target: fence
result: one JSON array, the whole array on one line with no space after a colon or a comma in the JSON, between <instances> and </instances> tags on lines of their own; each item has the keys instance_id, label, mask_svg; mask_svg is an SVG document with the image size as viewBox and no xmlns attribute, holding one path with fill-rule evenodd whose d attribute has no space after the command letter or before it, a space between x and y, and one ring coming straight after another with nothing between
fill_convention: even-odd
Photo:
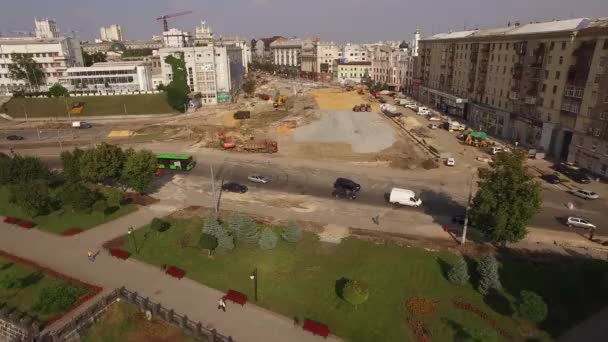
<instances>
[{"instance_id":1,"label":"fence","mask_svg":"<svg viewBox=\"0 0 608 342\"><path fill-rule=\"evenodd\" d=\"M159 303L152 302L148 297L144 298L136 292L130 291L123 287L113 291L83 312L59 328L51 332L46 333L39 341L77 341L97 321L99 316L114 302L119 298L138 307L143 312L149 313L153 317L163 320L179 328L184 332L196 339L209 342L232 342L233 339L220 334L214 329L204 326L202 322L196 322L189 319L187 315L179 315L172 309L168 309L164 307Z\"/></svg>"},{"instance_id":2,"label":"fence","mask_svg":"<svg viewBox=\"0 0 608 342\"><path fill-rule=\"evenodd\" d=\"M39 333L41 325L33 318L17 310L12 309L5 305L0 303L0 341L27 341L31 340Z\"/></svg>"}]
</instances>

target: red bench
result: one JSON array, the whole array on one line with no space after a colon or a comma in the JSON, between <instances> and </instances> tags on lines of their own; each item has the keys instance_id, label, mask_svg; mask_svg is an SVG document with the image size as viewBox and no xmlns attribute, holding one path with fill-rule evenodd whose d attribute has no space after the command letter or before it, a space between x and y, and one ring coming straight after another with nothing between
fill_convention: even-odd
<instances>
[{"instance_id":1,"label":"red bench","mask_svg":"<svg viewBox=\"0 0 608 342\"><path fill-rule=\"evenodd\" d=\"M177 267L173 266L169 266L164 273L169 274L169 275L178 279L182 279L185 275L186 272L183 270Z\"/></svg>"},{"instance_id":2,"label":"red bench","mask_svg":"<svg viewBox=\"0 0 608 342\"><path fill-rule=\"evenodd\" d=\"M327 338L328 337L330 333L330 329L325 325L319 322L314 321L312 320L306 319L303 325L303 329L312 333L315 335L321 336L325 338Z\"/></svg>"},{"instance_id":3,"label":"red bench","mask_svg":"<svg viewBox=\"0 0 608 342\"><path fill-rule=\"evenodd\" d=\"M9 224L17 224L17 223L19 220L17 218L13 217L8 217L8 216L2 221Z\"/></svg>"},{"instance_id":4,"label":"red bench","mask_svg":"<svg viewBox=\"0 0 608 342\"><path fill-rule=\"evenodd\" d=\"M114 257L124 260L128 259L130 257L130 253L126 251L118 249L111 249L110 252L110 254Z\"/></svg>"},{"instance_id":5,"label":"red bench","mask_svg":"<svg viewBox=\"0 0 608 342\"><path fill-rule=\"evenodd\" d=\"M237 291L232 290L228 290L228 291L224 297L224 300L229 300L238 304L243 305L247 302L248 297L245 295Z\"/></svg>"},{"instance_id":6,"label":"red bench","mask_svg":"<svg viewBox=\"0 0 608 342\"><path fill-rule=\"evenodd\" d=\"M24 220L20 220L18 223L19 226L26 229L30 229L34 227L36 225L32 222Z\"/></svg>"}]
</instances>

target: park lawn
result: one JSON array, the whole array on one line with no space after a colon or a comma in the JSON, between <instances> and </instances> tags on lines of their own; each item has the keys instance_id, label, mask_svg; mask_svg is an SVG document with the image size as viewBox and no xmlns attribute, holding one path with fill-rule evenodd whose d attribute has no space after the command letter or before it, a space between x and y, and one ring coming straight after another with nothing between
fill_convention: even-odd
<instances>
[{"instance_id":1,"label":"park lawn","mask_svg":"<svg viewBox=\"0 0 608 342\"><path fill-rule=\"evenodd\" d=\"M110 207L107 213L92 211L90 213L82 212L74 212L68 207L49 213L51 214L32 217L24 212L21 208L9 203L9 191L7 186L0 186L0 215L16 217L20 219L28 220L37 224L37 228L46 231L60 235L67 230L74 228L78 228L84 231L99 225L113 220L137 210L137 206L133 204L121 205L117 203L109 203Z\"/></svg>"},{"instance_id":2,"label":"park lawn","mask_svg":"<svg viewBox=\"0 0 608 342\"><path fill-rule=\"evenodd\" d=\"M194 342L195 340L170 324L154 318L152 321L147 321L143 313L139 312L136 307L121 301L112 304L102 315L99 321L88 331L82 342L103 342L126 341L186 342Z\"/></svg>"},{"instance_id":3,"label":"park lawn","mask_svg":"<svg viewBox=\"0 0 608 342\"><path fill-rule=\"evenodd\" d=\"M158 94L110 96L67 97L67 107L71 108L72 104L78 102L85 102L84 111L80 115L71 114L72 119L89 116L118 115L163 114L177 112L169 106L164 93ZM66 99L62 98L12 98L6 105L6 114L15 117L23 118L25 116L24 107L28 117L68 117L66 106Z\"/></svg>"},{"instance_id":4,"label":"park lawn","mask_svg":"<svg viewBox=\"0 0 608 342\"><path fill-rule=\"evenodd\" d=\"M424 321L432 340L441 341L461 340L470 337L469 331L497 336L490 326L471 313L455 308L450 301L459 298L473 304L498 321L500 326L519 339L519 325L512 312L498 313L470 286L454 286L445 279L444 272L445 265L455 263L456 257L448 252L430 252L417 248L405 248L390 244L378 244L350 238L337 245L319 241L316 235L308 233L295 245L280 240L276 248L267 252L256 246L238 246L231 252L209 258L196 247L202 225L201 218L188 219L168 217L172 227L163 233L151 232L147 227L137 230L133 239L125 240L125 247L138 259L154 265L174 265L186 270L187 277L222 291L232 289L245 293L253 301L253 283L248 277L254 269L258 268L260 305L289 317L318 320L328 325L334 334L352 341L394 341L415 340L407 321L409 315L402 305L408 298L419 296L439 302L433 315L412 318ZM336 295L337 282L342 278L363 280L369 284L370 292L369 300L358 307L351 306ZM547 334L533 329L539 340L549 340ZM509 304L514 298L505 293L501 298ZM521 276L517 276L518 281L526 281ZM140 251L135 252L135 243Z\"/></svg>"},{"instance_id":5,"label":"park lawn","mask_svg":"<svg viewBox=\"0 0 608 342\"><path fill-rule=\"evenodd\" d=\"M65 284L66 282L48 275L42 271L23 265L13 262L0 256L0 307L5 306L17 309L20 312L25 313L42 323L54 316L63 312L40 312L36 307L36 303L39 293L43 288ZM88 290L81 287L85 295Z\"/></svg>"}]
</instances>

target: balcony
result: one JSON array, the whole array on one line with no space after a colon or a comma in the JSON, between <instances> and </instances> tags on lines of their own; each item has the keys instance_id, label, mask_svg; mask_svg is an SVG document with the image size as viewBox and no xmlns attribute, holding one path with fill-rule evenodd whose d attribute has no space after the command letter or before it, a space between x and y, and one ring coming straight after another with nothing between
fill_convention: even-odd
<instances>
[{"instance_id":1,"label":"balcony","mask_svg":"<svg viewBox=\"0 0 608 342\"><path fill-rule=\"evenodd\" d=\"M537 101L537 98L533 96L526 96L525 100L524 98L524 103L528 105L535 105Z\"/></svg>"},{"instance_id":2,"label":"balcony","mask_svg":"<svg viewBox=\"0 0 608 342\"><path fill-rule=\"evenodd\" d=\"M585 88L583 87L569 86L568 85L564 91L563 97L567 97L581 99L583 98Z\"/></svg>"},{"instance_id":3,"label":"balcony","mask_svg":"<svg viewBox=\"0 0 608 342\"><path fill-rule=\"evenodd\" d=\"M509 94L509 99L514 101L519 99L519 94L517 92L513 91L512 90Z\"/></svg>"}]
</instances>

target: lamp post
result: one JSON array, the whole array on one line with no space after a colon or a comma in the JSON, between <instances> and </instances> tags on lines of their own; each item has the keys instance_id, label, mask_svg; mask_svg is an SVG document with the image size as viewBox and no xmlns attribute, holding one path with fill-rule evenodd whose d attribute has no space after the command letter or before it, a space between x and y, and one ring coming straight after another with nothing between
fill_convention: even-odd
<instances>
[{"instance_id":1,"label":"lamp post","mask_svg":"<svg viewBox=\"0 0 608 342\"><path fill-rule=\"evenodd\" d=\"M258 299L258 271L257 267L256 267L250 276L250 279L252 279L254 283L254 298L257 303Z\"/></svg>"},{"instance_id":2,"label":"lamp post","mask_svg":"<svg viewBox=\"0 0 608 342\"><path fill-rule=\"evenodd\" d=\"M138 249L135 236L134 236L133 232L133 228L131 227L129 227L127 232L129 236L133 237L132 238L136 254L137 252L138 254Z\"/></svg>"}]
</instances>

